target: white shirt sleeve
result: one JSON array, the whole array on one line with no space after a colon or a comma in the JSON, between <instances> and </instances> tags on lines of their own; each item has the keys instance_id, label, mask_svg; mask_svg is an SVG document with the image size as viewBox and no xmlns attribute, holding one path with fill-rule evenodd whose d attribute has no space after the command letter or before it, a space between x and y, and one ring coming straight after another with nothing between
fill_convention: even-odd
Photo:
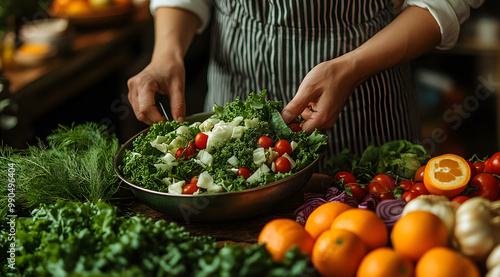
<instances>
[{"instance_id":1,"label":"white shirt sleeve","mask_svg":"<svg viewBox=\"0 0 500 277\"><path fill-rule=\"evenodd\" d=\"M160 7L168 7L177 8L189 11L193 13L200 18L201 24L197 31L197 33L203 32L207 26L211 18L211 8L213 0L150 0L150 10L152 15L154 15L156 9Z\"/></svg>"},{"instance_id":2,"label":"white shirt sleeve","mask_svg":"<svg viewBox=\"0 0 500 277\"><path fill-rule=\"evenodd\" d=\"M486 0L406 0L405 6L416 6L427 9L430 12L437 22L440 28L441 34L441 40L440 45L436 48L441 49L449 49L455 46L459 36L460 30L460 25L469 18L471 8L479 8Z\"/></svg>"}]
</instances>

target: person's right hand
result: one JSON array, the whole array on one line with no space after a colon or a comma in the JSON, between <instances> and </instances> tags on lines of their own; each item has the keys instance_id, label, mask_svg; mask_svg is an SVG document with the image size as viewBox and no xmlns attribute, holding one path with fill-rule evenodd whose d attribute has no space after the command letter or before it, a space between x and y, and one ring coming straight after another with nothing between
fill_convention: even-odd
<instances>
[{"instance_id":1,"label":"person's right hand","mask_svg":"<svg viewBox=\"0 0 500 277\"><path fill-rule=\"evenodd\" d=\"M138 74L129 79L127 84L129 89L128 98L131 104L137 119L149 125L166 119L157 109L155 98L156 93L160 93L169 97L171 111L173 119L178 121L183 122L185 118L186 109L185 96L185 71L183 58L173 58L165 59L160 62L152 62Z\"/></svg>"}]
</instances>

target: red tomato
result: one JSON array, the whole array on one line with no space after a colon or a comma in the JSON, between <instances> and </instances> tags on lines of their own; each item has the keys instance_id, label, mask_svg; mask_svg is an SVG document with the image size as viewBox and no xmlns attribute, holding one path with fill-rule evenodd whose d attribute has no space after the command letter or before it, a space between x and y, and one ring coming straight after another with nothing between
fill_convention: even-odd
<instances>
[{"instance_id":1,"label":"red tomato","mask_svg":"<svg viewBox=\"0 0 500 277\"><path fill-rule=\"evenodd\" d=\"M176 159L180 159L182 156L184 151L184 147L179 147L176 151Z\"/></svg>"},{"instance_id":2,"label":"red tomato","mask_svg":"<svg viewBox=\"0 0 500 277\"><path fill-rule=\"evenodd\" d=\"M294 122L295 123L291 123L289 126L293 132L301 132L302 130L302 129L299 124Z\"/></svg>"},{"instance_id":3,"label":"red tomato","mask_svg":"<svg viewBox=\"0 0 500 277\"><path fill-rule=\"evenodd\" d=\"M350 184L346 184L345 187L351 190L352 194L352 195L358 202L362 202L363 198L367 195L367 191L358 184L354 183L348 183Z\"/></svg>"},{"instance_id":4,"label":"red tomato","mask_svg":"<svg viewBox=\"0 0 500 277\"><path fill-rule=\"evenodd\" d=\"M420 193L416 191L410 190L405 192L404 192L402 196L405 200L407 203L419 196L420 196Z\"/></svg>"},{"instance_id":5,"label":"red tomato","mask_svg":"<svg viewBox=\"0 0 500 277\"><path fill-rule=\"evenodd\" d=\"M275 161L275 168L276 172L285 173L289 172L291 169L291 164L289 160L285 157L278 157Z\"/></svg>"},{"instance_id":6,"label":"red tomato","mask_svg":"<svg viewBox=\"0 0 500 277\"><path fill-rule=\"evenodd\" d=\"M193 184L189 183L191 184L186 184L183 188L182 193L185 194L192 194L198 190L198 186L194 184Z\"/></svg>"},{"instance_id":7,"label":"red tomato","mask_svg":"<svg viewBox=\"0 0 500 277\"><path fill-rule=\"evenodd\" d=\"M471 190L466 196L473 197L479 197L477 196L483 197L491 201L495 201L498 197L500 188L499 185L499 180L494 176L488 173L480 173L471 179L470 185L474 188L479 188L476 190Z\"/></svg>"},{"instance_id":8,"label":"red tomato","mask_svg":"<svg viewBox=\"0 0 500 277\"><path fill-rule=\"evenodd\" d=\"M239 168L237 172L237 176L242 176L245 180L249 178L251 174L251 172L248 168L244 167L240 167L242 168Z\"/></svg>"},{"instance_id":9,"label":"red tomato","mask_svg":"<svg viewBox=\"0 0 500 277\"><path fill-rule=\"evenodd\" d=\"M357 181L355 177L352 173L345 171L341 171L337 173L336 173L333 178L334 180L339 181L343 179L343 183L345 184L356 183Z\"/></svg>"},{"instance_id":10,"label":"red tomato","mask_svg":"<svg viewBox=\"0 0 500 277\"><path fill-rule=\"evenodd\" d=\"M264 135L260 137L259 138L257 142L261 147L266 149L273 146L273 142L271 138L267 136Z\"/></svg>"},{"instance_id":11,"label":"red tomato","mask_svg":"<svg viewBox=\"0 0 500 277\"><path fill-rule=\"evenodd\" d=\"M386 192L390 192L390 190L386 187L378 182L374 181L373 181L368 184L369 189L369 193L373 193L377 195L379 195Z\"/></svg>"},{"instance_id":12,"label":"red tomato","mask_svg":"<svg viewBox=\"0 0 500 277\"><path fill-rule=\"evenodd\" d=\"M419 192L421 195L425 195L429 194L429 193L425 186L422 182L420 182L415 184L411 187L411 191L412 190Z\"/></svg>"},{"instance_id":13,"label":"red tomato","mask_svg":"<svg viewBox=\"0 0 500 277\"><path fill-rule=\"evenodd\" d=\"M381 194L380 193L379 197L381 200L394 199L394 194L393 196L392 192L385 192Z\"/></svg>"},{"instance_id":14,"label":"red tomato","mask_svg":"<svg viewBox=\"0 0 500 277\"><path fill-rule=\"evenodd\" d=\"M500 152L494 153L491 157L486 160L484 165L485 165L484 171L490 173L498 175L500 175Z\"/></svg>"},{"instance_id":15,"label":"red tomato","mask_svg":"<svg viewBox=\"0 0 500 277\"><path fill-rule=\"evenodd\" d=\"M195 138L195 145L200 149L206 149L207 146L208 136L207 134L201 132L197 134Z\"/></svg>"},{"instance_id":16,"label":"red tomato","mask_svg":"<svg viewBox=\"0 0 500 277\"><path fill-rule=\"evenodd\" d=\"M198 177L194 176L190 179L190 183L196 185L198 181Z\"/></svg>"},{"instance_id":17,"label":"red tomato","mask_svg":"<svg viewBox=\"0 0 500 277\"><path fill-rule=\"evenodd\" d=\"M404 180L406 181L402 181L398 183L398 186L402 187L405 191L412 189L410 188L416 183L410 180Z\"/></svg>"},{"instance_id":18,"label":"red tomato","mask_svg":"<svg viewBox=\"0 0 500 277\"><path fill-rule=\"evenodd\" d=\"M196 154L197 153L197 149L195 145L190 141L189 142L188 146L185 150L184 153L184 157L185 159L189 159L193 158Z\"/></svg>"},{"instance_id":19,"label":"red tomato","mask_svg":"<svg viewBox=\"0 0 500 277\"><path fill-rule=\"evenodd\" d=\"M467 161L468 164L471 172L471 176L469 177L473 178L475 175L479 174L478 173L475 166L474 165L471 161Z\"/></svg>"},{"instance_id":20,"label":"red tomato","mask_svg":"<svg viewBox=\"0 0 500 277\"><path fill-rule=\"evenodd\" d=\"M287 140L283 139L282 139L275 143L275 151L279 153L280 156L284 155L286 153L290 155L292 152L292 148L290 144Z\"/></svg>"},{"instance_id":21,"label":"red tomato","mask_svg":"<svg viewBox=\"0 0 500 277\"><path fill-rule=\"evenodd\" d=\"M372 179L375 181L381 184L386 187L389 191L393 191L395 187L395 180L391 177L389 175L383 174L378 174Z\"/></svg>"},{"instance_id":22,"label":"red tomato","mask_svg":"<svg viewBox=\"0 0 500 277\"><path fill-rule=\"evenodd\" d=\"M417 182L423 182L423 180L425 169L425 165L422 166L416 171L414 181Z\"/></svg>"},{"instance_id":23,"label":"red tomato","mask_svg":"<svg viewBox=\"0 0 500 277\"><path fill-rule=\"evenodd\" d=\"M476 172L477 174L482 173L484 172L484 168L485 168L484 162L477 162L473 163L473 165L476 169Z\"/></svg>"},{"instance_id":24,"label":"red tomato","mask_svg":"<svg viewBox=\"0 0 500 277\"><path fill-rule=\"evenodd\" d=\"M467 200L471 198L468 197L463 195L461 195L454 197L451 201L451 202L455 202L459 204L461 204Z\"/></svg>"}]
</instances>

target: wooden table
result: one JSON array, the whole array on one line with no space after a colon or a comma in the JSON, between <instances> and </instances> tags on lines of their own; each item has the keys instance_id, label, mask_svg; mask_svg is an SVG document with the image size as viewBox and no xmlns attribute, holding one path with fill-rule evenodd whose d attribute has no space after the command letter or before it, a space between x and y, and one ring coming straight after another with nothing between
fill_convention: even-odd
<instances>
[{"instance_id":1,"label":"wooden table","mask_svg":"<svg viewBox=\"0 0 500 277\"><path fill-rule=\"evenodd\" d=\"M156 220L165 220L168 222L176 222L178 225L183 226L193 235L200 236L210 236L222 244L226 242L232 242L244 244L252 244L257 242L258 235L266 223L277 218L292 218L293 212L304 202L304 193L309 192L316 192L329 187L331 183L331 178L327 175L315 173L301 191L297 193L292 197L281 204L271 212L251 218L225 223L210 224L206 223L191 223L187 224L181 220L175 219L152 209L140 202L134 204L134 210L148 218L152 218Z\"/></svg>"}]
</instances>

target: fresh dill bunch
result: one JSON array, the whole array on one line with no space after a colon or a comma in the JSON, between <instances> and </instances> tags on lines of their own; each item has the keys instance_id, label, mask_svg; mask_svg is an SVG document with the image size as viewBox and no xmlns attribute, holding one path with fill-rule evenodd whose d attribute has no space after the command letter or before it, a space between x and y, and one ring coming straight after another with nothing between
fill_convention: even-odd
<instances>
[{"instance_id":1,"label":"fresh dill bunch","mask_svg":"<svg viewBox=\"0 0 500 277\"><path fill-rule=\"evenodd\" d=\"M56 129L46 138L47 144L39 140L38 145L30 145L25 149L13 149L9 146L0 145L0 171L5 173L9 166L14 167L15 187L15 204L18 215L26 215L41 204L53 204L59 199L71 201L94 202L110 202L121 187L120 182L113 168L113 160L119 146L118 140L114 134L106 133L106 127L92 122L88 122L80 125L60 126ZM8 198L8 178L0 178L0 196L1 216L6 215L6 209Z\"/></svg>"}]
</instances>

